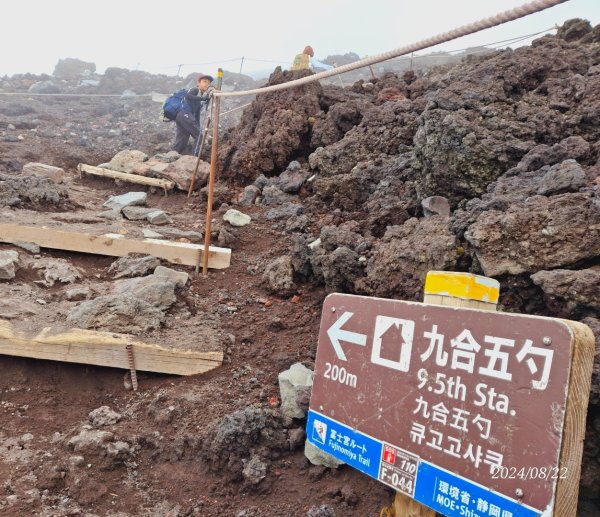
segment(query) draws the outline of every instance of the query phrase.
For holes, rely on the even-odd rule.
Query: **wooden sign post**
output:
[[[499,283],[495,280],[488,278],[466,273],[430,271],[426,278],[423,301],[428,304],[441,305],[455,307],[460,307],[496,311],[499,294]],[[428,507],[421,504],[400,492],[396,492],[393,508],[396,516],[419,517],[435,517],[436,512]]]
[[[397,516],[433,516],[435,511],[448,516],[497,515],[503,517],[565,516],[575,517],[585,421],[595,340],[588,326],[575,322],[550,318],[493,312],[498,298],[498,283],[491,279],[463,273],[431,272],[425,284],[425,304],[340,294],[329,295],[324,304],[306,438],[317,447],[395,489],[399,493],[394,504]]]

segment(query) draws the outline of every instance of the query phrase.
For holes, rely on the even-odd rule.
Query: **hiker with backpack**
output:
[[[197,155],[199,146],[201,129],[204,121],[207,114],[209,102],[215,87],[210,86],[214,77],[202,73],[197,80],[197,87],[192,88],[185,93],[181,92],[181,100],[175,110],[176,136],[173,149],[182,155],[188,143],[190,135],[193,138],[194,144],[193,154]]]

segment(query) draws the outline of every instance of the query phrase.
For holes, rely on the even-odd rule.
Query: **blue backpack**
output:
[[[164,102],[161,110],[160,119],[164,121],[171,121],[175,120],[177,114],[184,106],[188,102],[185,100],[185,96],[188,92],[188,90],[184,88],[176,91],[169,96]]]

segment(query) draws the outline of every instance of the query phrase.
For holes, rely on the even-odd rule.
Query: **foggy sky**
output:
[[[0,32],[0,76],[21,73],[51,74],[58,60],[70,57],[95,63],[99,73],[112,66],[175,75],[182,63],[181,75],[200,70],[211,74],[220,66],[227,70],[238,72],[244,55],[243,71],[271,69],[280,64],[287,68],[296,54],[309,44],[315,49],[315,58],[324,59],[327,55],[354,52],[361,56],[381,54],[527,2],[522,0],[313,0],[292,3],[284,0],[223,0],[216,2],[181,0],[159,4],[136,0],[105,0],[101,2],[85,0],[31,0],[27,2],[1,2],[0,14],[4,23]],[[466,37],[420,53],[441,50],[447,51],[494,42],[548,29],[571,18],[585,18],[595,25],[600,23],[600,0],[570,0],[563,4],[513,22]]]

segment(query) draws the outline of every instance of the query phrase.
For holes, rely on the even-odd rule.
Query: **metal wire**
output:
[[[545,34],[558,28],[555,26],[538,32],[515,37],[508,39],[493,42],[477,46],[486,47],[484,50],[469,52],[472,53],[483,52],[492,50],[496,50],[512,44],[520,42],[539,35]],[[466,48],[447,50],[446,53],[452,55],[455,53],[463,52],[471,50],[474,47],[464,47]],[[425,54],[421,55],[415,55],[410,57],[417,58],[438,58],[438,54]]]
[[[221,116],[231,113],[244,108],[250,105],[251,105],[251,103],[247,103],[245,104],[221,113]]]
[[[267,87],[237,92],[214,92],[217,97],[232,97],[272,92],[292,88],[358,69],[433,46],[517,19],[543,10],[568,1],[569,0],[535,0],[533,1],[472,23],[464,25],[452,30],[403,47],[386,52],[382,54],[365,58],[359,61],[295,80]]]
[[[514,9],[499,14],[493,17],[460,27],[450,32],[441,34],[406,47],[368,58],[299,80],[269,87],[237,92],[221,92],[217,95],[224,97],[249,95],[293,87],[348,72],[353,70],[398,57],[448,41],[534,13],[564,2],[569,0],[538,0]],[[0,95],[12,96],[53,97],[99,97],[128,98],[118,94],[40,93],[18,92],[6,92],[0,91]],[[247,61],[256,61],[281,64],[287,61],[279,61],[244,57],[224,60],[193,64],[183,64],[168,66],[172,68],[231,62],[243,59]],[[557,28],[553,27],[542,31],[482,45],[484,47],[503,43],[510,44],[519,42]],[[130,99],[151,97],[153,93],[131,96]],[[469,48],[449,50],[449,54],[468,50]],[[415,55],[414,58],[426,58],[439,56],[421,55]],[[425,43],[442,37],[446,38],[430,44]],[[225,112],[223,115],[246,106],[247,105]],[[520,14],[519,8],[525,10],[524,14]],[[460,31],[464,32],[454,36],[454,34]],[[481,28],[472,29],[473,25]],[[498,22],[497,17],[503,20]],[[494,23],[488,24],[491,19]]]

